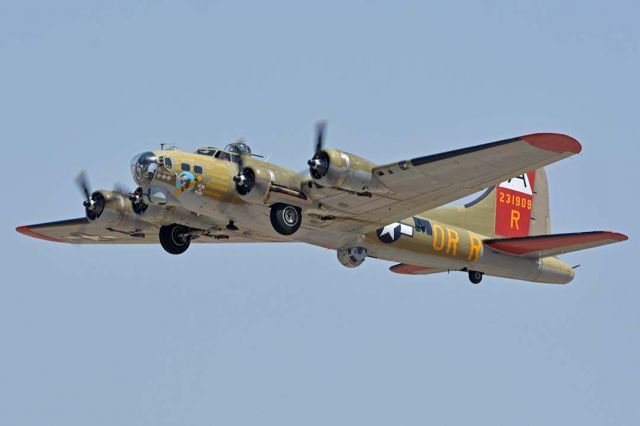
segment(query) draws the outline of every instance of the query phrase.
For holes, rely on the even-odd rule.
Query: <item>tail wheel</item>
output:
[[[287,236],[295,233],[301,225],[302,221],[302,213],[300,208],[285,204],[279,204],[272,205],[270,217],[272,226],[279,234]]]
[[[160,229],[159,236],[160,242],[164,250],[171,254],[176,255],[184,253],[189,248],[191,241],[189,231],[186,227],[176,224],[163,226]]]
[[[483,275],[481,272],[475,271],[470,271],[468,272],[469,276],[469,279],[472,284],[478,284],[482,281]]]

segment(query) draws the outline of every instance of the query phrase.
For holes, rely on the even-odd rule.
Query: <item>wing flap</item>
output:
[[[496,251],[516,256],[537,258],[542,257],[556,256],[565,253],[577,251],[619,242],[629,239],[626,235],[618,233],[605,231],[592,231],[594,232],[571,233],[497,239],[490,239],[482,241],[485,245]]]

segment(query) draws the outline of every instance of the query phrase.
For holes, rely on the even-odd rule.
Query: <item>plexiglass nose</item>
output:
[[[156,155],[152,152],[145,152],[134,157],[130,162],[131,171],[134,181],[141,187],[147,186],[152,182],[159,167],[159,163]]]

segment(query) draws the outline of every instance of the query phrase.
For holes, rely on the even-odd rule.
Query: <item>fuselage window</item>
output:
[[[190,165],[187,163],[182,163],[181,166],[182,171],[190,171]]]
[[[194,172],[197,174],[202,174],[203,172],[203,170],[201,166],[199,166],[195,165],[194,168]]]
[[[172,167],[172,162],[171,158],[165,157],[164,162],[165,167],[169,169],[173,168]]]

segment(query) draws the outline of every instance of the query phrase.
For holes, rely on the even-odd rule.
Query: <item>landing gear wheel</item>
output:
[[[171,254],[176,255],[184,253],[189,248],[191,240],[188,229],[182,225],[174,224],[172,225],[162,226],[160,229],[159,236],[160,242],[165,251]]]
[[[483,275],[481,272],[475,271],[470,271],[468,272],[469,276],[469,279],[472,284],[478,284],[482,281]]]
[[[302,220],[302,214],[301,209],[290,205],[278,203],[272,206],[270,216],[272,226],[279,234],[287,236],[295,233],[300,227]]]

